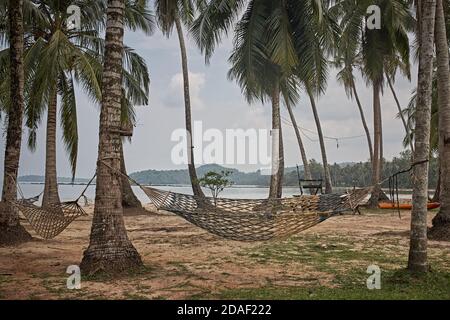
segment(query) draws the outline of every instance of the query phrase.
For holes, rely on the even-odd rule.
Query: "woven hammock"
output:
[[[22,213],[28,221],[36,233],[44,239],[51,239],[58,235],[68,227],[68,225],[81,216],[86,216],[87,214],[78,203],[78,201],[65,202],[58,204],[47,205],[45,208],[37,206],[31,201],[27,199],[20,199],[22,200],[10,201],[11,205]]]
[[[291,198],[258,200],[248,199],[201,198],[189,195],[170,192],[142,186],[138,184],[144,192],[158,209],[171,212],[181,217],[195,225],[214,234],[228,239],[240,241],[265,241],[280,238],[285,238],[317,225],[334,215],[350,210],[355,211],[371,191],[373,188],[356,189],[351,192],[343,194],[306,195]]]
[[[87,198],[84,195],[96,176],[95,174],[88,183],[80,195],[76,200],[54,204],[49,204],[44,207],[40,207],[34,204],[39,201],[40,195],[30,198],[25,198],[22,190],[16,180],[16,185],[21,198],[21,199],[8,201],[9,204],[16,210],[22,213],[36,233],[44,239],[51,239],[55,237],[65,230],[76,218],[83,216],[87,216],[87,214],[79,204],[79,199],[84,198],[87,202]]]

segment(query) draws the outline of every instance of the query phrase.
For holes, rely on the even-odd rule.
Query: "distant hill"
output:
[[[149,170],[133,173],[129,176],[141,184],[156,185],[189,185],[190,181],[188,171],[189,170],[186,169],[182,170]],[[235,185],[247,185],[268,186],[270,178],[268,175],[262,175],[260,170],[248,173],[242,172],[236,169],[227,168],[216,164],[207,164],[209,165],[204,165],[197,168],[197,174],[200,178],[208,172],[212,171],[216,172],[225,171],[230,171],[231,173],[229,178],[233,181]],[[298,185],[296,168],[285,168],[285,185]],[[299,171],[303,172],[302,167]]]

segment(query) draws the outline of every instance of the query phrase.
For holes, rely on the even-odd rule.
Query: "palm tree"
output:
[[[343,85],[348,98],[353,98],[354,96],[357,105],[361,120],[366,136],[369,152],[370,162],[373,163],[373,147],[372,140],[369,128],[366,119],[364,111],[356,86],[353,71],[354,67],[352,66],[357,63],[356,61],[356,57],[349,58],[345,56],[342,58],[338,58],[336,62],[337,66],[343,65],[342,69],[338,72],[337,77],[338,81]],[[346,49],[349,48],[346,46],[342,46]],[[344,55],[348,53],[345,51]]]
[[[340,15],[343,32],[340,47],[347,46],[346,50],[350,57],[355,56],[360,62],[361,71],[368,84],[372,85],[373,95],[374,139],[372,169],[372,182],[375,187],[369,204],[375,208],[382,194],[380,183],[382,168],[383,152],[382,129],[381,95],[383,90],[386,71],[392,71],[389,67],[392,61],[401,61],[404,66],[409,66],[409,41],[407,32],[413,28],[413,19],[409,11],[409,6],[405,1],[397,0],[380,0],[376,1],[366,0],[359,1],[347,0],[337,1],[336,8]],[[381,29],[370,30],[365,26],[366,12],[368,7],[375,4],[380,7],[382,25]]]
[[[89,87],[93,96],[100,97],[100,87],[97,81],[97,75],[92,64],[93,57],[81,43],[79,35],[92,36],[92,31],[73,29],[69,29],[66,22],[68,16],[66,11],[71,1],[54,2],[50,1],[31,1],[45,18],[36,21],[32,16],[27,23],[26,33],[29,47],[39,46],[40,50],[34,57],[37,63],[33,65],[34,69],[27,68],[26,72],[32,75],[27,86],[27,125],[30,129],[29,146],[33,151],[35,147],[35,133],[41,118],[42,113],[47,110],[46,152],[45,173],[45,184],[42,205],[45,206],[60,202],[58,191],[56,164],[56,132],[58,95],[60,95],[62,103],[61,116],[61,122],[64,134],[63,138],[68,152],[74,177],[76,168],[77,143],[73,140],[77,135],[76,116],[76,108],[74,82],[78,81]],[[101,2],[95,3],[91,1],[79,1],[77,4],[80,8],[84,18],[90,18],[88,25],[91,26],[94,20],[100,21],[101,9]]]
[[[448,41],[446,29],[446,22],[443,3],[443,0],[436,0],[436,16],[435,14],[436,23],[435,38],[437,62],[437,72],[438,110],[439,118],[438,122],[439,138],[440,178],[440,193],[439,198],[441,205],[440,210],[433,220],[433,226],[429,233],[433,235],[441,232],[438,230],[447,230],[446,234],[449,235],[450,225],[450,134],[450,73],[448,47]]]
[[[124,225],[119,172],[121,168],[121,139],[120,135],[121,121],[121,99],[123,95],[121,85],[123,80],[122,69],[124,46],[123,48],[125,0],[108,0],[105,49],[102,82],[102,98],[99,131],[99,142],[97,166],[97,178],[95,206],[89,246],[84,253],[80,266],[84,273],[90,274],[98,272],[121,272],[131,270],[142,266],[142,261],[140,256],[129,239]]]
[[[134,105],[147,105],[148,103],[149,77],[147,68],[143,59],[136,54],[132,54],[136,59],[131,60],[125,59],[124,63],[125,67],[123,69],[124,78],[130,80],[124,81],[122,92],[121,119],[122,127],[131,129],[128,138],[123,138],[120,152],[121,158],[121,172],[125,174],[121,178],[122,202],[122,206],[126,208],[142,208],[142,205],[134,193],[131,186],[130,181],[127,176],[123,146],[126,140],[131,141],[133,132],[131,132],[136,122],[134,109]],[[125,47],[125,52],[127,51]],[[127,69],[131,67],[128,71]]]
[[[428,191],[428,163],[423,161],[429,158],[430,146],[430,127],[432,95],[432,78],[433,64],[434,32],[436,5],[436,1],[431,0],[429,1],[420,1],[419,5],[420,19],[418,19],[419,40],[419,65],[417,99],[415,126],[415,144],[414,161],[418,163],[423,162],[414,166],[413,185],[413,206],[411,220],[411,225],[410,246],[408,264],[408,269],[415,272],[428,272],[427,251],[427,213]]]
[[[292,125],[294,129],[299,147],[302,160],[304,169],[304,175],[305,179],[312,179],[309,163],[304,146],[298,125],[294,114],[292,110],[291,104],[288,99],[285,99],[285,105],[288,111]]]
[[[31,20],[26,31],[28,38],[29,46],[39,47],[30,68],[26,71],[32,75],[28,82],[27,98],[28,102],[27,112],[27,125],[30,129],[29,146],[34,151],[36,141],[35,136],[42,114],[47,104],[46,161],[45,186],[43,200],[43,206],[59,202],[56,166],[56,137],[57,97],[61,95],[61,123],[63,131],[63,138],[69,157],[72,169],[72,176],[75,177],[78,148],[78,138],[76,108],[76,98],[74,90],[74,82],[79,83],[95,102],[101,100],[101,77],[102,59],[104,44],[99,35],[104,25],[103,9],[107,6],[101,1],[84,0],[76,3],[81,8],[83,25],[81,29],[69,29],[66,23],[67,17],[66,7],[72,2],[39,2],[36,6],[45,18],[38,21]],[[127,98],[146,102],[148,93],[148,73],[144,60],[127,47],[125,58],[129,63],[125,64],[127,68],[124,72],[124,85],[126,89]],[[151,19],[143,4],[127,2],[127,23],[131,28],[144,30],[148,33],[151,29]]]
[[[386,73],[386,78],[387,82],[395,101],[398,111],[398,115],[402,122],[405,132],[406,136],[410,136],[410,129],[402,111],[403,110],[400,103],[394,87],[394,85],[390,75]],[[414,151],[414,146],[412,141],[410,141],[409,146],[411,150],[412,154]]]
[[[320,68],[323,56],[317,54],[323,46],[323,40],[324,26],[327,21],[322,1],[240,1],[229,0],[225,1],[211,1],[206,5],[200,6],[200,15],[194,22],[192,29],[193,36],[208,61],[220,40],[222,35],[234,27],[234,47],[230,60],[232,67],[229,73],[229,77],[237,81],[249,103],[255,100],[272,101],[272,128],[274,133],[278,133],[277,143],[273,149],[274,155],[272,160],[278,169],[271,177],[269,197],[273,198],[281,196],[281,187],[284,163],[280,115],[280,92],[285,96],[287,88],[294,88],[308,80],[323,76],[326,72]],[[292,81],[297,86],[288,86]],[[234,25],[236,18],[239,22]]]
[[[314,94],[308,85],[306,89],[308,95],[313,113],[314,119],[316,124],[321,152],[324,173],[325,187],[325,193],[328,194],[332,193],[332,187],[330,171],[327,158],[326,149],[322,128],[315,100]]]
[[[8,123],[4,163],[4,175],[3,182],[2,201],[0,209],[0,244],[11,244],[23,242],[31,240],[29,233],[20,225],[18,213],[10,205],[8,201],[15,200],[17,195],[16,185],[19,165],[22,134],[22,124],[24,105],[24,69],[23,65],[24,45],[23,4],[23,0],[10,0],[8,3],[9,36],[10,48],[9,52],[10,78],[10,98],[14,103],[14,108],[10,104],[8,110]],[[1,78],[7,80],[5,76]]]
[[[432,99],[431,112],[430,135],[430,156],[439,152],[439,117],[438,102],[437,73],[436,71],[433,72],[432,87]],[[402,110],[403,117],[406,119],[409,130],[409,134],[406,134],[403,140],[403,144],[406,149],[409,146],[414,143],[415,131],[414,129],[415,125],[416,114],[417,98],[417,90],[415,90],[406,108]],[[435,193],[432,199],[433,202],[439,202],[441,182],[441,173],[438,178],[438,182],[436,186]]]
[[[175,27],[178,35],[181,57],[183,80],[184,101],[185,109],[185,122],[187,137],[188,168],[193,194],[198,197],[204,197],[204,194],[199,184],[195,166],[194,151],[194,147],[192,143],[193,137],[192,124],[191,107],[190,90],[188,64],[187,57],[187,51],[183,33],[183,24],[188,27],[192,22],[193,14],[195,10],[195,7],[191,0],[186,1],[174,0],[156,0],[155,3],[157,18],[162,32],[168,37],[170,36],[175,25]]]

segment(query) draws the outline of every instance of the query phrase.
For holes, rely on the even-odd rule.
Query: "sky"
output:
[[[178,142],[170,140],[174,131],[184,127],[184,111],[180,53],[176,32],[168,39],[157,30],[152,36],[126,31],[125,44],[133,48],[144,58],[149,68],[151,81],[149,106],[136,106],[137,123],[131,143],[125,142],[125,153],[127,172],[133,172],[151,169],[163,170],[168,169],[184,169],[184,165],[177,165],[172,161],[171,152]],[[238,85],[227,79],[227,73],[230,67],[228,60],[232,46],[232,38],[226,38],[218,47],[209,65],[205,65],[204,59],[192,40],[187,36],[193,121],[202,121],[203,129],[217,129],[224,133],[228,129],[267,129],[271,127],[271,108],[269,102],[265,105],[258,103],[249,105],[244,98]],[[327,92],[317,102],[324,135],[328,137],[345,137],[362,136],[358,138],[335,141],[327,138],[326,143],[329,163],[366,161],[369,157],[367,144],[356,103],[348,99],[342,86],[336,82],[336,70],[330,70]],[[92,103],[81,90],[77,88],[77,103],[79,123],[79,153],[77,165],[77,177],[84,178],[94,175],[97,155],[99,114],[99,106]],[[397,108],[391,92],[386,87],[382,100],[385,158],[390,159],[403,151],[402,142],[404,131],[401,121],[396,118]],[[305,129],[303,137],[308,158],[320,161],[321,157],[316,133],[315,124],[309,101],[303,92],[300,101],[293,109],[299,126]],[[37,148],[35,152],[28,151],[26,143],[23,143],[19,175],[43,175],[45,171],[45,117],[38,133]],[[286,166],[294,166],[301,163],[300,153],[293,128],[284,123],[283,130]],[[57,144],[57,166],[58,176],[67,177],[71,175],[70,166],[61,137],[62,136],[58,121]],[[369,125],[372,132],[372,95],[371,88],[366,86],[365,81],[358,77],[356,83]],[[411,82],[399,76],[394,84],[401,104],[406,106],[418,81],[414,76]],[[226,165],[244,171],[253,171],[259,169],[259,165],[237,165]],[[5,134],[0,139],[0,160],[3,164],[5,140]],[[282,106],[282,118],[289,119],[288,111]],[[417,73],[414,65],[413,76]],[[28,137],[25,130],[24,140]]]

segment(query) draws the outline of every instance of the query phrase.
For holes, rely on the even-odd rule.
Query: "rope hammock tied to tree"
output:
[[[38,235],[45,239],[51,239],[57,236],[63,231],[76,219],[82,216],[87,216],[87,214],[79,204],[80,199],[83,198],[87,201],[85,194],[86,190],[92,183],[95,177],[95,175],[89,182],[81,194],[76,200],[64,202],[57,204],[49,204],[44,207],[40,207],[34,204],[39,200],[40,195],[30,198],[25,198],[19,184],[16,181],[17,188],[21,199],[7,202],[15,209],[22,213],[27,220]]]

